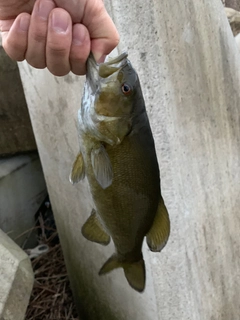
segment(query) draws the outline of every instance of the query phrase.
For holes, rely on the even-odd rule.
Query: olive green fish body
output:
[[[108,145],[105,147],[112,165],[113,175],[113,180],[111,185],[107,188],[103,189],[96,180],[91,165],[91,157],[90,152],[85,159],[87,170],[87,175],[94,202],[98,213],[106,229],[113,240],[118,254],[123,260],[128,259],[132,259],[136,261],[141,258],[141,249],[143,239],[152,225],[160,198],[159,177],[158,165],[155,152],[153,145],[146,147],[146,143],[151,137],[151,132],[148,123],[140,132],[127,136],[121,144],[113,146]]]
[[[122,267],[129,284],[138,291],[143,291],[145,284],[145,268],[142,253],[142,245],[144,237],[147,236],[147,243],[152,251],[160,251],[165,245],[168,239],[170,226],[167,211],[160,193],[160,183],[158,163],[152,134],[146,111],[139,81],[136,73],[127,58],[125,54],[97,68],[89,57],[87,80],[82,101],[82,107],[79,111],[79,128],[80,152],[73,166],[71,177],[73,183],[87,177],[96,209],[84,225],[82,229],[83,235],[89,240],[108,245],[111,236],[117,252],[104,264],[99,274],[107,273],[115,268]]]

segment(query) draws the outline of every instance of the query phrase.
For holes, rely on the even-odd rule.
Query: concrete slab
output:
[[[30,153],[32,154],[16,156],[8,158],[0,159],[0,228],[19,244],[21,246],[25,241],[29,233],[26,233],[19,237],[23,233],[32,228],[35,224],[34,215],[47,194],[45,182],[39,157],[37,153]],[[33,237],[30,242],[33,246],[36,244]]]
[[[31,263],[29,258],[23,250],[15,243],[0,229],[0,320],[21,320],[25,319],[25,314],[31,293],[33,285],[34,278]]]

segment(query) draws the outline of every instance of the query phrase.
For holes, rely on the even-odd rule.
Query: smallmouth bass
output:
[[[117,57],[98,65],[91,54],[88,59],[86,79],[81,107],[78,114],[80,151],[73,165],[70,177],[70,182],[75,183],[87,177],[95,206],[90,216],[82,228],[82,235],[89,240],[104,245],[108,245],[111,237],[115,246],[115,252],[100,269],[99,274],[105,274],[116,268],[123,268],[125,276],[130,286],[141,293],[145,287],[145,264],[143,259],[142,250],[143,239],[146,235],[147,243],[151,251],[160,252],[166,244],[170,233],[170,223],[168,213],[161,195],[159,171],[155,147],[138,76],[127,57],[127,53],[123,53]]]

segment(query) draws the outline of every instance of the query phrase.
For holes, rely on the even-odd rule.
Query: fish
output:
[[[107,260],[99,271],[99,275],[106,274],[115,269],[122,268],[129,285],[138,292],[143,292],[145,288],[146,278],[145,264],[142,252],[143,241],[145,237],[149,248],[154,252],[160,252],[167,243],[170,232],[170,222],[168,212],[161,194],[159,168],[154,141],[148,117],[138,75],[128,58],[128,52],[123,52],[118,56],[99,64],[95,60],[92,54],[88,57],[86,78],[81,106],[78,112],[78,130],[80,150],[73,164],[69,180],[74,184],[87,178],[95,207],[84,224],[81,231],[83,236],[88,240],[105,246],[109,244],[112,238],[115,249],[113,255]]]

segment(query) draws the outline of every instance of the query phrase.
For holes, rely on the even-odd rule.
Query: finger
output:
[[[3,33],[3,32],[5,33],[9,31],[15,20],[16,19],[11,19],[9,20],[0,20],[0,32]]]
[[[9,32],[9,31],[11,28],[15,20],[16,19],[13,19],[9,20],[0,20],[0,46],[2,43],[2,45],[5,49],[6,51],[6,45],[7,39]]]
[[[117,30],[112,20],[108,14],[102,2],[100,0],[97,6],[93,7],[89,7],[91,1],[87,1],[85,9],[84,17],[82,23],[88,28],[91,40],[91,51],[93,52],[94,56],[97,61],[102,57],[108,54],[118,45],[119,41],[119,35]]]
[[[80,7],[78,1],[55,0],[56,5],[63,8],[69,12],[71,16],[74,23],[80,23],[84,24],[87,28],[89,32],[91,40],[91,49],[97,61],[102,61],[104,56],[111,52],[119,43],[119,35],[117,30],[113,22],[105,9],[103,1],[99,0],[83,0]]]
[[[9,22],[8,20],[8,27],[7,24],[2,24],[2,43],[3,47],[10,58],[17,61],[21,61],[25,59],[25,54],[27,49],[28,33],[30,22],[30,15],[27,13],[23,13],[19,15],[18,16],[12,24],[9,31],[8,32],[8,28],[11,24],[10,20]],[[5,25],[6,29],[3,29]]]
[[[86,72],[86,61],[89,55],[90,51],[90,39],[88,31],[84,25],[80,24],[76,24],[73,26],[72,33],[72,43],[70,51],[70,57],[71,71],[77,75],[84,75]]]
[[[89,1],[91,2],[91,8],[94,1],[95,2],[99,2],[99,0],[78,0],[73,1],[59,0],[55,0],[55,2],[58,8],[59,7],[65,9],[70,15],[72,19],[73,23],[80,23],[84,14],[84,10],[86,2]],[[101,1],[103,0],[100,0]]]
[[[51,73],[58,76],[62,76],[67,74],[70,70],[69,56],[72,39],[72,22],[70,16],[65,10],[58,8],[52,10],[49,17],[48,32],[47,36],[46,53],[46,59],[47,67]]]
[[[28,46],[26,54],[26,59],[29,64],[36,68],[46,68],[46,46],[47,36],[48,18],[50,13],[55,7],[54,1],[48,0],[37,0],[33,9],[30,24],[28,35]]]

